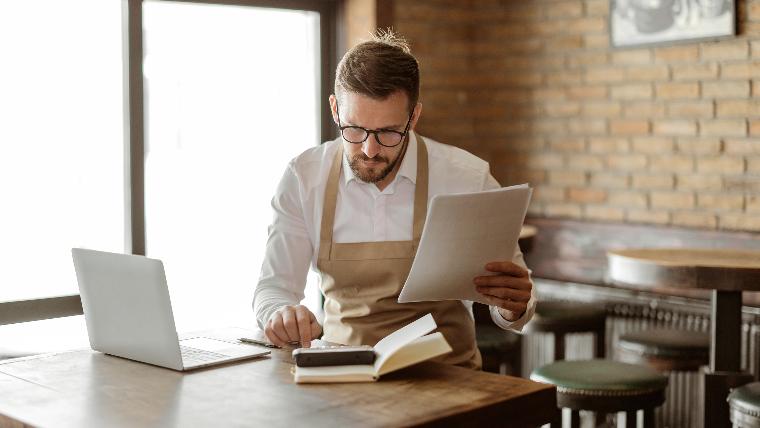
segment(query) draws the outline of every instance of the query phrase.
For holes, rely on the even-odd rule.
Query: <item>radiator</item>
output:
[[[606,353],[607,358],[614,358],[617,340],[620,335],[630,331],[638,331],[657,327],[693,331],[710,332],[709,302],[692,299],[679,298],[605,287],[536,279],[536,287],[540,300],[562,300],[603,304],[608,312],[607,324]],[[695,372],[670,372],[665,404],[657,410],[657,427],[690,428],[700,426],[698,395],[699,374]],[[753,374],[758,380],[758,360],[760,356],[760,311],[756,308],[745,308],[743,316],[743,328],[741,352],[743,369]],[[554,345],[552,334],[530,334],[523,337],[522,354],[522,376],[527,377],[534,369],[552,361]],[[566,338],[566,359],[572,360],[593,358],[594,339],[591,334],[568,334]]]

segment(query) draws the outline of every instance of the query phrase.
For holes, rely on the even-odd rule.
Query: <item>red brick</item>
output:
[[[636,223],[664,224],[668,224],[670,221],[670,215],[668,211],[658,210],[631,210],[626,213],[626,221]]]
[[[590,117],[619,117],[622,109],[620,102],[610,101],[592,101],[583,103],[582,108],[582,115]]]
[[[645,120],[619,119],[614,119],[610,121],[610,133],[613,135],[644,135],[649,133],[650,129],[650,125],[649,121]]]
[[[676,176],[676,189],[681,190],[695,190],[699,191],[712,190],[722,190],[723,186],[723,181],[721,175],[691,174],[686,174],[680,175],[680,174]]]
[[[718,77],[719,69],[718,64],[714,62],[710,62],[706,63],[696,63],[676,64],[671,67],[672,80],[676,81],[708,80],[714,79]]]
[[[649,64],[652,60],[652,55],[650,49],[632,49],[630,50],[621,50],[612,53],[612,62],[616,64],[628,65],[645,64]]]
[[[587,69],[584,76],[584,80],[589,83],[598,83],[621,82],[625,80],[625,69],[620,67],[614,67],[607,66],[603,67],[595,67]]]
[[[625,171],[642,170],[646,168],[647,162],[646,156],[642,155],[628,154],[626,155],[608,155],[607,158],[608,167],[615,170]]]
[[[684,83],[658,83],[655,87],[655,93],[657,98],[662,99],[694,99],[699,97],[699,84],[695,82],[688,82]]]
[[[716,155],[720,153],[723,147],[721,140],[718,138],[678,138],[676,142],[677,150],[682,153],[686,153],[698,155]]]
[[[610,89],[612,99],[622,99],[626,100],[645,99],[651,99],[653,96],[652,84],[623,84],[625,85],[615,86]]]
[[[565,196],[566,192],[565,188],[561,187],[554,187],[546,186],[542,185],[535,188],[533,192],[532,199],[543,202],[561,202],[565,200]]]
[[[748,131],[747,121],[744,119],[718,119],[714,120],[700,120],[700,135],[706,136],[729,137],[743,137],[747,135]]]
[[[581,218],[582,213],[581,207],[579,204],[553,203],[547,203],[544,209],[545,216],[552,217]]]
[[[673,188],[675,182],[672,174],[632,174],[632,188],[637,190],[642,189],[651,189],[668,190]]]
[[[712,118],[714,115],[715,106],[713,101],[698,101],[693,100],[689,101],[675,101],[667,103],[667,116],[674,118]]]
[[[609,36],[608,34],[588,34],[583,37],[583,43],[584,47],[592,49],[601,48],[607,49],[610,45]]]
[[[719,225],[721,229],[728,229],[750,231],[760,231],[760,216],[753,214],[724,214],[719,216]]]
[[[690,192],[654,192],[650,194],[651,207],[656,208],[683,209],[694,208],[695,199],[694,194]]]
[[[670,73],[668,67],[664,65],[648,65],[644,66],[634,66],[626,68],[624,72],[626,81],[645,81],[668,80]]]
[[[654,51],[654,55],[655,61],[670,64],[676,62],[693,62],[699,60],[699,49],[697,45],[681,45],[683,46],[664,47],[656,48]]]
[[[749,121],[749,134],[754,137],[760,136],[760,119],[754,119]]]
[[[716,101],[717,111],[717,117],[760,117],[760,99],[733,99],[731,100],[720,100]]]
[[[549,146],[551,150],[561,152],[582,152],[585,148],[585,142],[583,138],[575,137],[567,137],[563,138],[549,139]]]
[[[547,17],[552,18],[561,18],[578,17],[583,15],[584,6],[582,2],[575,0],[571,1],[553,2],[549,7],[543,8]]]
[[[549,171],[549,182],[554,185],[571,186],[581,186],[586,184],[586,173],[582,171],[564,171],[560,170],[558,171]]]
[[[736,60],[747,59],[749,56],[749,43],[745,40],[741,40],[737,41],[724,41],[703,43],[701,46],[700,56],[703,61],[712,60]]]
[[[760,196],[756,195],[745,195],[745,209],[747,213],[760,213]]]
[[[593,51],[587,52],[579,51],[581,52],[574,52],[567,57],[567,66],[571,68],[605,65],[609,63],[609,54],[606,52],[597,52]]]
[[[566,94],[568,99],[606,99],[608,95],[608,87],[601,85],[586,85],[584,86],[570,86],[566,88]]]
[[[722,64],[720,73],[721,79],[747,79],[760,77],[760,61],[755,61],[753,62],[746,62],[728,63]]]
[[[606,17],[609,13],[609,0],[585,0],[585,10],[587,16],[602,16]]]
[[[568,130],[571,134],[594,135],[606,134],[606,121],[602,119],[583,119],[579,120],[575,119],[570,119],[568,123]]]
[[[624,153],[629,151],[630,145],[627,139],[616,137],[591,137],[588,142],[589,151],[593,153]]]
[[[691,173],[694,169],[694,159],[692,156],[676,155],[671,156],[653,156],[650,160],[650,170],[654,172],[661,172],[668,173],[672,172],[679,173]]]
[[[652,154],[672,153],[675,146],[672,138],[654,136],[656,137],[636,137],[632,139],[632,145],[633,151],[637,153]]]
[[[715,214],[700,212],[681,211],[673,213],[671,223],[678,226],[683,226],[700,228],[713,229],[717,227],[717,217]]]
[[[625,207],[646,208],[647,207],[648,201],[646,193],[637,191],[614,191],[609,194],[608,199],[609,205]]]
[[[625,211],[620,208],[611,207],[607,206],[590,206],[585,206],[585,213],[584,217],[589,219],[607,221],[621,221],[624,219]]]
[[[728,211],[741,211],[744,207],[744,196],[740,194],[707,194],[699,192],[697,198],[697,207],[713,210]]]
[[[724,142],[725,152],[729,154],[741,155],[760,154],[760,142],[756,139],[725,139]]]
[[[724,81],[702,82],[702,96],[705,98],[714,98],[719,99],[750,97],[750,82],[746,80],[739,80],[737,81]]]
[[[664,103],[652,101],[632,101],[630,102],[626,102],[624,106],[624,111],[623,115],[628,118],[648,118],[646,119],[663,118],[666,116],[666,108]]]
[[[579,102],[570,101],[568,102],[553,102],[546,104],[543,108],[543,112],[546,116],[551,117],[566,117],[577,116],[580,112],[581,107]]]
[[[607,188],[614,188],[621,189],[629,187],[630,178],[627,174],[623,174],[604,172],[599,172],[597,173],[592,173],[590,179],[591,185]]]
[[[572,169],[576,169],[588,171],[599,171],[604,170],[604,163],[603,158],[597,155],[585,154],[579,155],[569,155],[567,161],[567,166]]]
[[[695,121],[691,120],[655,120],[653,123],[653,132],[658,135],[687,136],[693,136],[697,135],[697,125]]]
[[[607,27],[607,20],[601,17],[586,17],[588,18],[575,19],[563,21],[561,25],[563,31],[574,34],[606,33]]]
[[[601,189],[597,189],[585,187],[583,188],[572,188],[568,189],[568,199],[570,202],[591,203],[600,203],[605,201],[607,197],[607,192]]]
[[[737,157],[719,156],[717,157],[703,157],[697,159],[697,171],[702,173],[737,174],[742,174],[745,170],[745,162],[743,157]]]

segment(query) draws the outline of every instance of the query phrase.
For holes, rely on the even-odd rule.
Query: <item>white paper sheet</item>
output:
[[[527,184],[493,190],[464,194],[436,195],[431,201],[421,239],[411,270],[398,299],[399,303],[423,301],[456,300],[469,300],[482,303],[487,303],[484,297],[475,290],[473,279],[477,276],[495,274],[484,269],[485,264],[494,261],[512,261],[532,191]]]

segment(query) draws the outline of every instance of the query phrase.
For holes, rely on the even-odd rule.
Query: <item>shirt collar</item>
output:
[[[410,131],[409,132],[409,140],[405,155],[401,162],[397,175],[398,176],[405,177],[413,183],[416,184],[417,167],[417,143],[416,134]],[[343,163],[342,168],[344,184],[348,184],[353,180],[359,181],[355,176],[348,163],[345,153],[342,160]],[[343,144],[343,140],[339,136],[340,144]]]

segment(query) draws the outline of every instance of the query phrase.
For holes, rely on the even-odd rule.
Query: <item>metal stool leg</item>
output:
[[[580,412],[581,411],[572,409],[571,412],[570,428],[580,428]]]
[[[655,426],[655,415],[654,417],[655,409],[653,408],[647,408],[643,410],[644,416],[644,422],[643,424],[644,428],[654,428]]]
[[[565,359],[565,334],[561,333],[554,333],[554,361],[559,361]]]
[[[625,412],[626,416],[625,428],[636,428],[637,426],[637,412],[636,410],[633,410]]]
[[[606,343],[605,339],[606,331],[606,327],[604,323],[603,323],[598,330],[594,333],[595,339],[595,358],[604,358],[606,353]]]

